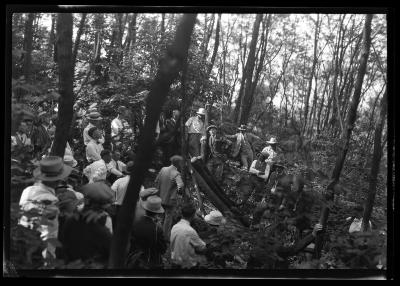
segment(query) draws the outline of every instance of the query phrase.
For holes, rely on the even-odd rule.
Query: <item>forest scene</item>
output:
[[[387,262],[393,254],[387,252],[388,212],[388,185],[394,183],[394,150],[388,150],[388,137],[387,44],[387,14],[293,13],[138,13],[133,9],[116,13],[10,13],[10,112],[9,133],[10,176],[6,198],[9,202],[9,243],[2,275],[19,276],[25,270],[92,269],[159,270],[167,276],[170,269],[257,269],[261,271],[307,269],[349,269],[387,270]]]

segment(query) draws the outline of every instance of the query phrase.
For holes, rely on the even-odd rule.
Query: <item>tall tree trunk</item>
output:
[[[151,161],[154,148],[154,132],[161,110],[163,104],[169,91],[171,83],[176,79],[186,60],[190,43],[192,33],[196,19],[196,14],[184,14],[176,32],[174,41],[160,62],[160,66],[155,79],[150,89],[146,105],[146,118],[144,132],[140,138],[136,162],[132,175],[133,179],[129,181],[123,203],[117,217],[117,226],[116,231],[112,239],[111,251],[109,261],[109,268],[113,269],[124,268],[126,259],[128,241],[131,233],[136,203],[140,188],[143,182],[145,174]]]
[[[67,140],[70,132],[70,128],[73,114],[73,104],[74,100],[73,89],[73,75],[72,52],[72,42],[73,18],[71,13],[58,13],[57,26],[57,50],[59,74],[59,92],[60,94],[58,112],[58,117],[55,134],[54,142],[51,151],[51,155],[63,157],[65,150]]]
[[[24,57],[23,70],[23,74],[26,80],[29,82],[31,75],[31,69],[32,61],[31,57],[33,46],[33,22],[35,17],[35,13],[28,13],[27,19],[25,23],[24,38],[24,50],[25,52]]]
[[[81,19],[78,30],[75,40],[72,57],[73,69],[74,70],[75,68],[77,56],[79,46],[81,37],[83,32],[87,13],[82,13]]]
[[[372,158],[373,163],[371,169],[369,178],[370,178],[369,184],[368,195],[364,210],[362,228],[363,231],[367,231],[369,227],[369,220],[370,220],[376,195],[377,181],[383,150],[382,145],[382,133],[384,126],[386,118],[387,110],[387,94],[386,89],[381,102],[380,117],[375,127],[374,150]]]
[[[53,55],[54,48],[55,42],[55,25],[56,19],[55,14],[52,13],[51,16],[51,27],[49,39],[48,52],[52,57]]]
[[[307,124],[308,114],[309,104],[309,100],[311,93],[312,85],[312,81],[314,77],[316,65],[318,60],[317,55],[318,46],[319,30],[319,24],[320,20],[319,18],[319,14],[317,14],[317,18],[315,26],[314,43],[314,55],[311,72],[308,84],[308,89],[306,94],[305,103],[304,114],[304,118],[303,133],[305,133],[306,128]]]
[[[360,100],[361,91],[364,77],[365,76],[371,41],[371,23],[373,15],[368,13],[366,16],[364,29],[363,34],[363,44],[358,73],[353,96],[349,112],[348,113],[346,121],[346,125],[347,129],[342,135],[341,141],[341,151],[338,155],[333,172],[331,178],[335,181],[339,181],[340,174],[344,163],[349,146],[351,136],[357,116],[357,110]]]
[[[216,31],[214,47],[213,52],[210,63],[209,63],[207,71],[207,80],[211,73],[216,57],[218,51],[220,35],[221,18],[221,14],[218,14],[218,17]]]
[[[245,79],[245,85],[244,94],[242,98],[241,106],[241,110],[239,114],[239,124],[246,124],[248,120],[249,115],[251,108],[250,104],[252,100],[253,94],[251,94],[251,87],[255,62],[255,55],[256,47],[259,31],[260,24],[262,20],[263,16],[262,14],[257,14],[256,19],[253,26],[252,40],[251,41],[248,59],[247,60],[246,67],[244,75]]]

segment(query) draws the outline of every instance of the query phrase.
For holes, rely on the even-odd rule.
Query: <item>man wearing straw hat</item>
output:
[[[144,215],[134,222],[131,240],[130,256],[128,258],[128,268],[142,268],[149,269],[162,268],[163,263],[162,260],[162,255],[167,251],[167,243],[162,229],[157,220],[157,216],[165,212],[161,204],[161,198],[153,195],[144,200],[140,201],[141,206],[145,211]],[[133,260],[129,259],[136,254],[139,255],[138,259]]]
[[[44,258],[55,257],[55,252],[56,246],[48,240],[57,238],[58,232],[58,218],[59,210],[57,206],[58,199],[55,190],[60,181],[68,177],[72,170],[72,167],[65,165],[61,157],[55,156],[49,156],[39,161],[39,167],[34,170],[33,174],[36,181],[33,186],[29,186],[23,190],[19,203],[21,210],[25,213],[21,217],[19,223],[22,226],[38,230],[41,234],[41,238],[47,245],[42,254]],[[43,217],[49,220],[51,224],[41,224],[36,222],[42,220]],[[31,213],[32,212],[39,212],[39,214],[33,217],[25,214]]]
[[[277,159],[277,151],[276,153],[277,147],[277,143],[278,143],[275,137],[271,137],[270,141],[265,142],[270,145],[266,147],[260,152],[265,155],[267,157],[266,161],[267,165],[267,167],[265,170],[266,179],[267,178],[268,178],[270,173],[271,167],[276,161]]]
[[[246,125],[241,125],[238,129],[239,132],[233,135],[225,135],[225,137],[233,139],[236,139],[236,141],[232,155],[233,158],[238,157],[236,156],[240,155],[240,159],[242,163],[242,168],[247,171],[249,167],[253,161],[253,152],[251,144],[252,139],[253,140],[253,136],[251,136],[247,133],[247,129]]]
[[[205,128],[204,124],[205,110],[204,108],[199,108],[199,110],[195,113],[198,115],[190,117],[185,124],[186,128],[186,138],[189,142],[188,146],[189,150],[189,154],[193,157],[199,156],[200,154],[200,140],[203,134],[204,136],[205,134]]]
[[[84,145],[85,144],[86,146],[90,142],[91,138],[88,132],[92,127],[96,127],[100,128],[101,126],[101,122],[102,118],[99,112],[95,111],[91,111],[87,116],[89,123],[85,128],[83,132]],[[102,135],[99,139],[99,141],[102,145],[105,141],[103,136]]]

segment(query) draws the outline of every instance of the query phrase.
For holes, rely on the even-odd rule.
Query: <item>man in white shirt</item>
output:
[[[115,219],[122,204],[125,196],[127,187],[129,183],[132,171],[133,171],[134,163],[133,161],[129,161],[126,166],[126,170],[128,174],[128,175],[118,179],[112,184],[111,188],[115,193],[115,200],[114,204],[116,207],[115,215],[113,217],[114,221],[113,222],[114,229],[116,227],[116,223]],[[143,185],[141,186],[141,193],[144,189]],[[136,212],[138,211],[137,209]]]
[[[195,215],[196,209],[192,204],[188,204],[182,207],[182,219],[176,224],[172,228],[170,237],[171,257],[173,267],[178,268],[193,268],[197,266],[202,262],[206,262],[206,258],[200,254],[206,250],[206,243],[202,240],[194,229],[190,225]]]
[[[101,159],[96,161],[89,165],[83,170],[83,174],[88,178],[90,184],[91,183],[98,182],[100,181],[105,182],[107,177],[107,171],[108,173],[107,165],[111,160],[111,151],[106,149],[102,151],[101,152]]]
[[[251,175],[248,180],[248,183],[241,187],[242,195],[242,204],[246,203],[251,194],[255,191],[259,194],[261,193],[265,193],[266,181],[267,177],[266,172],[267,165],[266,161],[267,157],[265,153],[261,153],[256,160],[253,161],[250,167],[249,172]]]
[[[27,122],[21,122],[15,135],[16,136],[11,136],[11,143],[12,147],[18,146],[22,147],[23,146],[31,146],[31,140],[28,136],[28,125],[25,123]]]
[[[91,138],[88,132],[90,128],[95,127],[101,128],[101,123],[102,117],[101,117],[99,112],[94,111],[90,113],[89,113],[87,117],[87,119],[89,122],[89,123],[85,128],[83,132],[84,145],[85,144],[86,145],[90,142]],[[99,142],[103,144],[105,142],[104,137],[100,131],[101,137],[97,140],[99,140]]]
[[[55,251],[56,247],[53,242],[46,240],[53,239],[57,239],[58,233],[58,219],[59,209],[57,205],[58,201],[55,191],[56,186],[71,173],[72,169],[70,166],[65,165],[60,157],[54,156],[49,156],[39,161],[39,167],[33,171],[33,175],[36,181],[33,186],[29,186],[23,190],[19,203],[20,207],[24,214],[20,218],[19,224],[28,228],[33,228],[37,230],[41,233],[41,239],[45,242],[46,246],[42,253],[44,258],[55,257]],[[38,224],[34,221],[40,221],[44,217],[48,219],[51,224]],[[33,212],[34,216],[24,215]]]
[[[271,167],[277,160],[277,143],[278,143],[275,137],[271,137],[270,141],[265,142],[270,145],[266,147],[260,152],[268,156],[267,157],[266,163],[267,161],[267,167],[265,171],[266,177],[267,178],[269,177],[270,173]]]
[[[118,106],[118,113],[117,117],[112,120],[111,125],[111,136],[113,140],[118,141],[121,139],[122,132],[124,128],[124,125],[126,125],[124,121],[126,121],[125,118],[125,114],[127,110],[128,109],[124,106],[120,106],[119,108]]]
[[[127,170],[126,168],[126,164],[119,160],[121,156],[119,151],[113,151],[112,156],[112,160],[107,164],[107,168],[109,171],[109,175],[106,179],[112,184],[119,178],[124,176],[123,172]]]
[[[86,158],[88,162],[88,163],[92,163],[101,159],[101,153],[104,149],[102,143],[98,140],[100,140],[101,136],[100,132],[97,127],[93,127],[89,129],[88,134],[91,138],[89,142],[86,147]]]
[[[199,109],[196,113],[197,115],[189,118],[185,124],[186,130],[186,137],[189,142],[188,145],[189,150],[189,154],[193,157],[200,156],[200,140],[203,135],[205,135],[205,128],[204,123],[205,113],[205,109],[203,108],[199,108]]]

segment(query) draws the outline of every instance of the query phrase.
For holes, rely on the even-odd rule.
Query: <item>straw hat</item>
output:
[[[196,113],[200,115],[205,115],[205,109],[203,108],[199,108],[197,112]]]
[[[207,127],[207,132],[212,129],[218,129],[217,126],[213,125],[211,125]]]
[[[69,155],[65,155],[63,159],[64,163],[69,166],[73,167],[73,168],[77,166],[77,162],[74,158],[73,156]]]
[[[277,144],[278,143],[275,137],[273,137],[268,141],[265,143],[272,144]]]
[[[240,125],[240,127],[238,127],[238,130],[241,131],[246,131],[247,129],[246,125],[242,125],[244,124]]]
[[[102,120],[102,118],[99,112],[95,111],[93,111],[91,112],[87,115],[87,118],[90,120]]]
[[[162,201],[160,197],[154,195],[149,197],[144,201],[142,200],[140,201],[141,205],[145,210],[155,213],[164,213],[164,210],[162,206],[161,205],[161,201]]]
[[[54,156],[49,156],[42,159],[39,163],[39,167],[33,171],[33,175],[36,179],[44,181],[55,181],[63,179],[69,176],[73,168],[63,163],[62,157]]]
[[[226,219],[223,216],[221,212],[217,211],[212,211],[207,215],[205,217],[205,221],[211,225],[220,226],[218,225],[224,224],[226,223]]]

